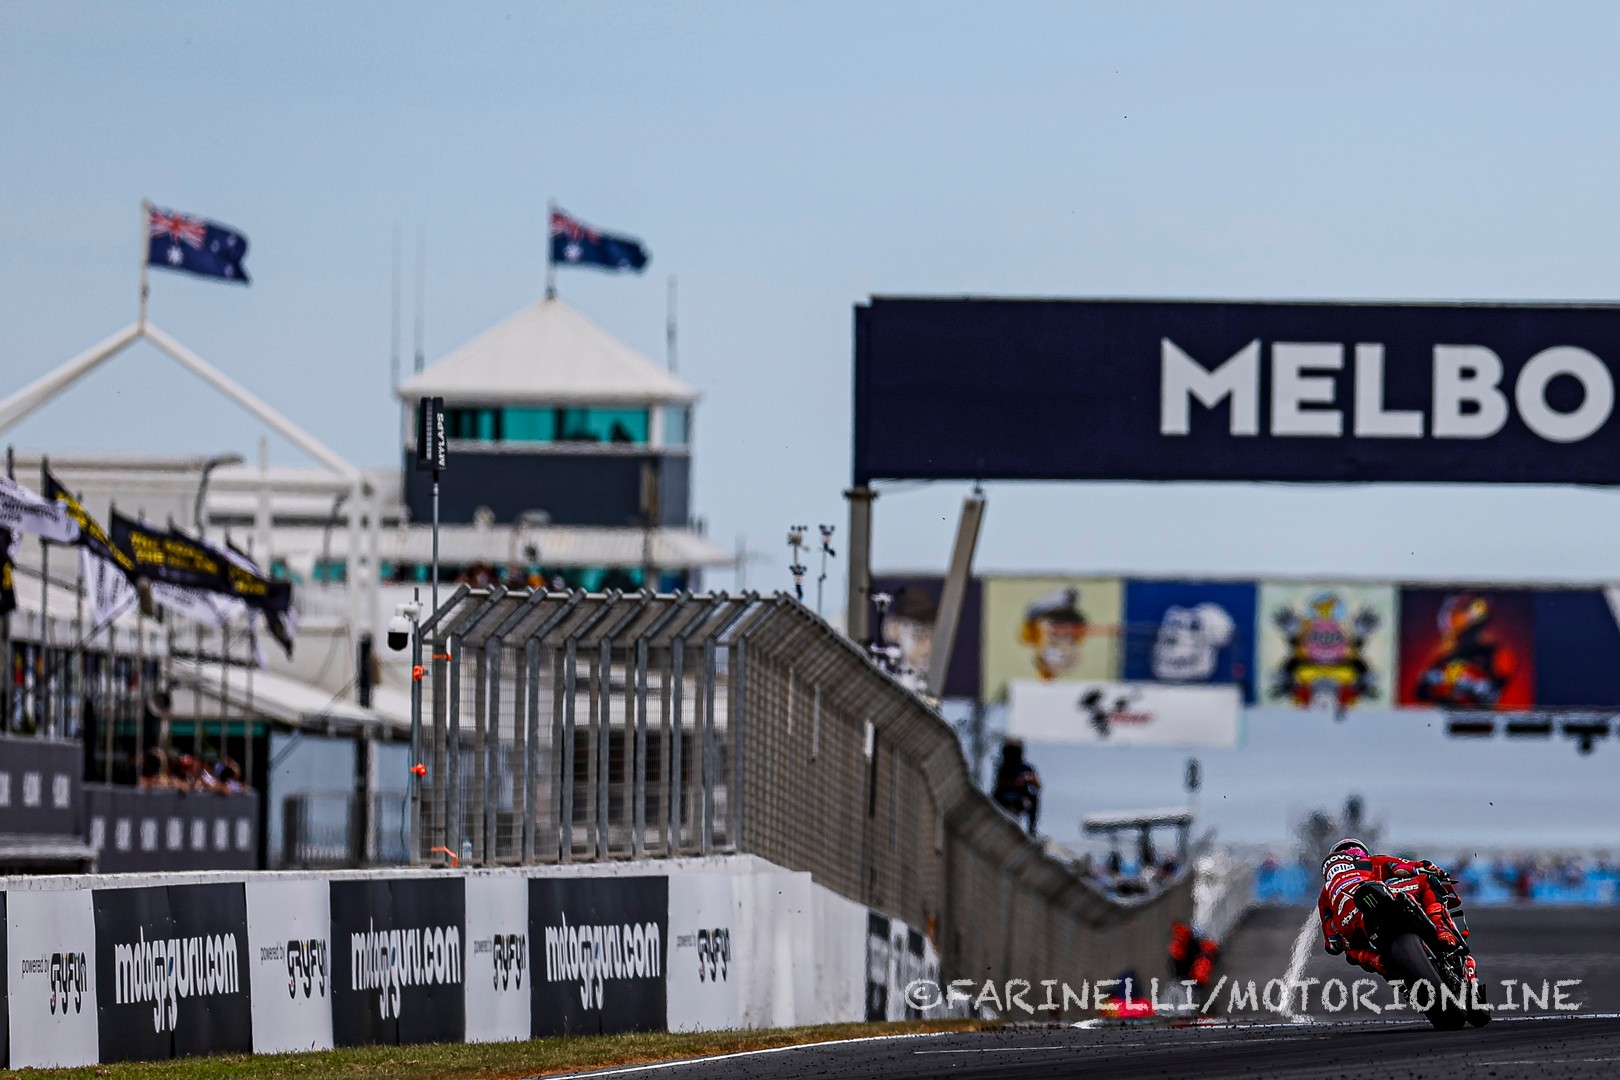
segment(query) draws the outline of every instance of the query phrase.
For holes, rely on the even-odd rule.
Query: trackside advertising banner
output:
[[[254,1053],[267,1053],[329,1049],[333,1046],[331,925],[328,882],[321,880],[291,880],[287,881],[252,881],[246,884],[250,979]]]
[[[98,1008],[95,973],[95,919],[91,893],[86,890],[16,891],[6,901],[6,948],[9,980],[7,1010],[11,1033],[10,1062],[12,1067],[73,1067],[98,1063]]]
[[[1338,482],[1620,483],[1620,421],[1615,420],[1615,365],[1620,363],[1620,324],[1613,306],[1502,304],[1406,304],[876,298],[855,310],[854,479],[1160,480]]]
[[[739,961],[736,932],[737,914],[731,875],[689,874],[669,877],[669,935],[667,985],[667,1026],[669,1031],[730,1030],[742,1026],[739,1008]]]
[[[1241,690],[1235,685],[1170,686],[1154,683],[1106,682],[1071,684],[1016,681],[1010,685],[1007,734],[1038,742],[1110,746],[1236,747],[1240,732]]]
[[[545,878],[529,880],[529,938],[535,949],[535,982],[531,996],[533,1036],[660,1030],[667,1020],[665,966],[669,926],[669,877]]]
[[[868,920],[867,949],[868,970],[866,1020],[871,1021],[897,1021],[922,1018],[923,1013],[905,1000],[904,987],[916,980],[927,980],[937,984],[940,977],[939,957],[933,946],[922,933],[897,920],[876,912],[870,912]]]
[[[247,934],[244,886],[234,883],[92,891],[96,929],[95,961],[101,1062],[154,1059],[205,1053],[244,1053],[252,1051],[250,999],[246,957]]]
[[[466,1042],[522,1040],[530,1037],[533,973],[528,914],[528,882],[522,878],[469,876],[466,880]]]
[[[383,1043],[457,1042],[464,1039],[465,887],[460,877],[437,879],[334,881],[330,885],[333,993],[333,1038],[337,1046]]]

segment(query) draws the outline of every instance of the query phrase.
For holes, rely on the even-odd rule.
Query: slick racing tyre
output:
[[[1386,960],[1393,976],[1405,980],[1408,998],[1415,1005],[1426,1004],[1425,1015],[1433,1027],[1439,1030],[1456,1030],[1465,1026],[1469,1019],[1467,1011],[1441,995],[1441,988],[1445,985],[1436,965],[1418,936],[1414,934],[1403,934],[1396,937],[1385,950]]]

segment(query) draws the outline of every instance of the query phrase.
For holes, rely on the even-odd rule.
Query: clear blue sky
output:
[[[846,520],[851,306],[873,293],[1296,298],[1609,299],[1620,286],[1620,217],[1617,213],[1620,8],[1593,4],[768,4],[74,4],[5,2],[0,19],[0,380],[12,389],[134,319],[141,197],[238,226],[251,238],[251,289],[154,274],[152,317],[357,463],[397,461],[397,414],[388,397],[390,237],[396,223],[428,240],[427,356],[432,360],[540,295],[548,196],[594,223],[644,237],[654,260],[641,279],[565,271],[562,295],[652,357],[662,357],[666,274],[681,279],[681,372],[706,395],[698,421],[696,504],[723,545],[742,532],[770,558],[752,568],[751,586],[785,585],[785,525]],[[986,569],[1586,578],[1620,577],[1620,494],[1590,491],[995,485],[979,562]],[[252,451],[257,432],[144,347],[8,437],[29,450]],[[942,564],[962,486],[891,490],[878,502],[878,565],[892,570]]]
[[[396,222],[428,239],[427,356],[435,358],[535,297],[542,288],[545,200],[646,239],[655,259],[642,279],[565,272],[563,295],[652,357],[662,357],[665,275],[681,277],[681,371],[703,391],[696,502],[722,544],[742,533],[771,556],[752,571],[755,586],[780,578],[786,523],[845,520],[851,305],[874,292],[1255,297],[1608,298],[1620,282],[1612,102],[1620,100],[1619,13],[1605,6],[1373,5],[1018,4],[282,4],[278,5],[9,3],[0,14],[0,375],[13,387],[133,318],[140,197],[237,225],[251,237],[251,290],[155,274],[153,317],[355,461],[393,461],[398,419],[387,398],[390,235]],[[994,488],[981,560],[985,567],[1597,576],[1619,571],[1620,497],[1580,491],[1289,490],[1096,486]],[[29,449],[252,450],[251,433],[144,349],[10,436]],[[921,567],[942,562],[960,488],[891,492],[878,504],[879,565]]]

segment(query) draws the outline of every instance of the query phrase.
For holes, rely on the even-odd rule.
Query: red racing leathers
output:
[[[1449,914],[1446,899],[1450,888],[1444,873],[1430,862],[1415,863],[1386,855],[1353,856],[1346,851],[1330,857],[1324,865],[1324,884],[1317,901],[1326,950],[1332,954],[1344,953],[1348,961],[1376,974],[1386,975],[1383,960],[1370,946],[1360,912],[1352,900],[1355,887],[1366,881],[1382,881],[1395,893],[1409,893],[1417,900],[1434,924],[1441,944],[1455,947],[1468,932],[1459,930]]]

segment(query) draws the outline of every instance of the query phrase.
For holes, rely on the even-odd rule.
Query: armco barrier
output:
[[[279,1052],[379,1043],[512,1040],[550,1034],[828,1023],[862,1019],[877,1000],[886,1016],[905,1009],[895,988],[918,973],[938,978],[920,933],[827,892],[804,875],[744,856],[525,870],[153,874],[0,879],[0,960],[6,1004],[0,1047],[12,1068],[80,1065],[214,1053]]]
[[[433,658],[417,687],[424,720],[424,814],[416,851],[424,859],[435,846],[471,851],[474,865],[571,864],[729,852],[758,854],[937,942],[941,968],[952,978],[993,979],[1110,977],[1128,968],[1159,972],[1171,922],[1192,917],[1190,872],[1153,897],[1117,902],[1070,864],[1052,857],[972,783],[955,733],[933,708],[874,666],[865,652],[789,596],[513,592],[459,588],[423,625],[422,655]]]

